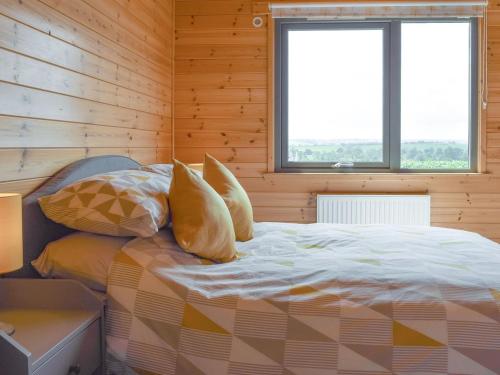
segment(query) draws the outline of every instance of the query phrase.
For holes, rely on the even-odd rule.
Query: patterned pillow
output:
[[[97,175],[77,181],[54,194],[40,198],[39,202],[43,212],[50,219],[67,227],[82,231],[115,236],[132,236],[149,237],[153,235],[168,222],[168,194],[170,179],[164,176],[149,172],[133,170],[126,170]]]

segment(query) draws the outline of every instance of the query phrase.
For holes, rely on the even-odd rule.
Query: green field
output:
[[[326,144],[322,144],[318,141],[310,141],[296,141],[291,144],[289,148],[289,157],[290,161],[302,162],[327,162],[331,163],[338,162],[382,162],[382,145],[378,143],[363,142],[357,142]],[[401,147],[401,167],[404,169],[465,169],[469,168],[468,145],[455,142],[428,142],[421,141],[413,142],[403,143]]]

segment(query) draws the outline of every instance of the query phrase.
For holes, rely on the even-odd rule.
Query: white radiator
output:
[[[430,196],[426,195],[317,195],[317,223],[324,223],[351,224],[388,224],[411,225],[430,225]]]

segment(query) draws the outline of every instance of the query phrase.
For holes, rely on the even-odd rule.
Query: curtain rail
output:
[[[310,8],[344,8],[342,7],[357,8],[382,7],[444,7],[448,6],[452,7],[469,6],[487,6],[489,1],[468,1],[466,2],[384,2],[362,3],[349,2],[337,3],[281,3],[277,4],[269,3],[269,9],[280,9],[303,8],[305,7]]]

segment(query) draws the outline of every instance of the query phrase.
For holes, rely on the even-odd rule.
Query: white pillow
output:
[[[145,165],[140,168],[143,171],[160,174],[168,178],[172,179],[173,174],[172,169],[173,171],[173,164],[151,164],[149,165]]]
[[[142,170],[148,172],[160,174],[170,179],[171,180],[173,176],[173,164],[152,164],[148,165],[145,165],[140,168]],[[196,168],[192,165],[188,165],[189,168],[195,172],[198,176],[202,177],[202,171]],[[197,167],[202,166],[202,164],[197,164]]]
[[[99,235],[90,233],[80,232],[76,232],[52,242],[47,245],[41,255],[31,263],[41,276],[45,278],[57,278],[74,279],[79,281],[90,288],[97,291],[105,292],[107,287],[107,281],[108,271],[115,256],[121,249],[132,238]]]

